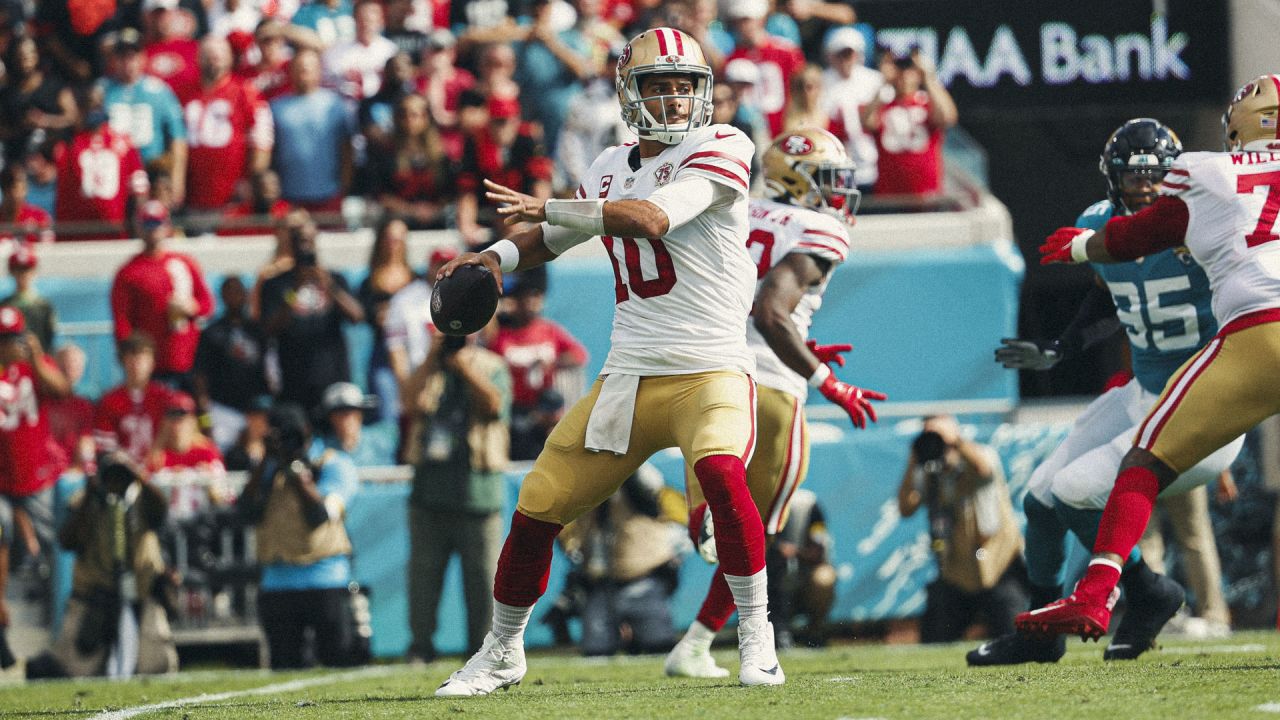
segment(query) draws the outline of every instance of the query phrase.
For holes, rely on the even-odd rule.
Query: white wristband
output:
[[[545,213],[548,224],[567,228],[594,236],[604,235],[603,208],[606,201],[602,199],[585,199],[557,200],[553,199],[545,202]]]
[[[500,270],[505,273],[516,271],[519,262],[520,256],[519,248],[509,239],[504,239],[495,243],[485,250],[495,253],[498,257]]]
[[[1087,243],[1090,238],[1095,235],[1095,231],[1091,230],[1086,230],[1072,239],[1071,248],[1071,254],[1072,260],[1076,263],[1085,263],[1089,262],[1087,250]]]
[[[820,388],[832,373],[829,367],[824,363],[819,363],[818,367],[808,379],[808,385],[813,388]]]

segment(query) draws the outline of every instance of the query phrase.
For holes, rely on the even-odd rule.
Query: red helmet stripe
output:
[[[1277,97],[1280,98],[1280,76],[1273,74],[1269,76],[1275,86],[1277,93]],[[1280,122],[1277,121],[1276,138],[1280,140]]]
[[[685,53],[682,34],[679,30],[673,30],[673,34],[675,38],[676,48],[677,54],[683,56]]]
[[[662,29],[656,29],[654,31],[658,41],[659,51],[660,56],[669,54],[668,45],[666,38]]]

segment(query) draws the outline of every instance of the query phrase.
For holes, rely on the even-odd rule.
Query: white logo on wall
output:
[[[1151,21],[1149,33],[1124,33],[1110,37],[1098,34],[1079,35],[1071,24],[1064,22],[1045,22],[1040,27],[1040,81],[1049,85],[1062,85],[1079,81],[1096,84],[1132,81],[1189,80],[1192,72],[1181,56],[1190,42],[1186,32],[1169,33],[1167,19],[1158,16]],[[966,29],[958,26],[949,29],[939,52],[939,30],[929,27],[885,28],[876,33],[876,41],[896,53],[905,54],[915,48],[936,63],[939,80],[949,86],[959,77],[976,88],[993,87],[1006,75],[1020,86],[1030,86],[1035,79],[1024,51],[1010,26],[1001,24],[996,30],[984,56],[980,57]]]

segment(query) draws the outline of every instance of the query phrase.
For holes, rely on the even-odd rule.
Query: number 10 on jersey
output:
[[[673,260],[661,239],[647,238],[638,239],[601,236],[610,259],[615,279],[615,304],[627,301],[633,293],[640,298],[651,298],[667,294],[677,282]],[[653,278],[645,278],[644,268],[646,255],[650,259],[657,276]],[[626,276],[624,280],[619,254],[626,269]]]

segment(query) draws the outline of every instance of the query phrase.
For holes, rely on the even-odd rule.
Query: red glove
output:
[[[876,422],[877,418],[874,408],[871,404],[871,400],[882,401],[887,399],[886,395],[877,391],[861,389],[838,380],[833,373],[829,373],[819,387],[820,391],[825,398],[843,408],[849,415],[854,426],[860,429],[866,428],[866,418],[869,417],[871,422]]]
[[[806,340],[806,345],[821,363],[828,364],[833,363],[843,368],[845,361],[841,354],[852,350],[853,346],[849,344],[820,345],[813,339]]]
[[[1095,233],[1089,229],[1074,227],[1060,228],[1050,235],[1039,249],[1042,265],[1057,263],[1075,264],[1087,261],[1074,257],[1073,250],[1077,237],[1083,237],[1080,242],[1084,242]]]

